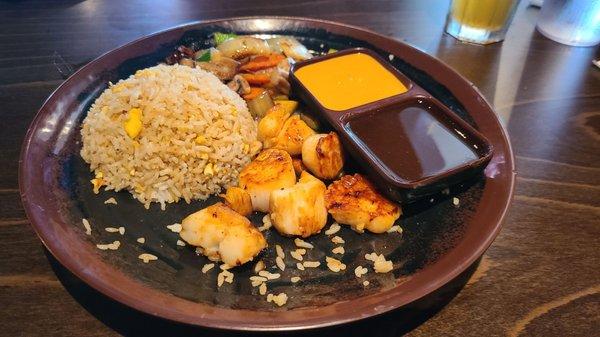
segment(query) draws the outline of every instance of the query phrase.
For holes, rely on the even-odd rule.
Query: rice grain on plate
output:
[[[120,81],[103,92],[90,109],[81,129],[83,146],[80,153],[95,174],[102,173],[102,184],[108,190],[127,190],[148,208],[151,202],[159,202],[163,210],[166,203],[176,202],[181,199],[189,202],[193,199],[206,199],[209,195],[218,193],[222,189],[236,184],[239,171],[250,162],[252,155],[258,151],[256,131],[257,127],[243,99],[213,75],[203,70],[177,65],[159,65],[138,71],[127,79]],[[129,125],[132,119],[137,119],[135,125]]]

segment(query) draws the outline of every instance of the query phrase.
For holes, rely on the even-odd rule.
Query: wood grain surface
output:
[[[484,257],[457,281],[457,289],[433,299],[430,306],[398,320],[392,315],[338,329],[319,331],[318,335],[395,336],[405,333],[411,336],[594,336],[600,331],[600,72],[590,63],[597,55],[597,48],[576,48],[560,45],[541,36],[534,28],[539,12],[522,2],[505,42],[484,47],[461,43],[442,33],[448,2],[439,0],[385,1],[171,1],[5,1],[0,1],[0,305],[0,336],[30,336],[201,335],[214,336],[222,333],[190,329],[152,318],[128,309],[103,297],[72,276],[47,253],[29,225],[19,199],[17,172],[20,146],[29,123],[44,100],[64,79],[64,75],[103,53],[135,38],[185,22],[214,18],[255,15],[283,15],[312,17],[338,21],[368,28],[411,44],[441,59],[473,82],[493,105],[507,127],[516,154],[518,175],[515,199],[501,233]]]

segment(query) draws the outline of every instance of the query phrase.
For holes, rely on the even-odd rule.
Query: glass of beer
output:
[[[518,4],[520,0],[452,0],[447,17],[445,31],[452,36],[462,41],[479,44],[487,44],[502,41],[504,38]]]

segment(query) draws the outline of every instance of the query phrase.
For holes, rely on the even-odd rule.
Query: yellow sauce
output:
[[[406,92],[407,88],[399,79],[375,59],[369,55],[362,53],[354,53],[340,56],[313,63],[300,68],[293,73],[297,78],[316,98],[325,108],[336,111],[341,111],[360,106]]]

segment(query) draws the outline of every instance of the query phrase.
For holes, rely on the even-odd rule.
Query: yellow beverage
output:
[[[512,7],[515,2],[514,0],[454,0],[451,7],[451,14],[452,18],[461,24],[473,28],[483,29],[493,31],[502,29],[510,15]]]

